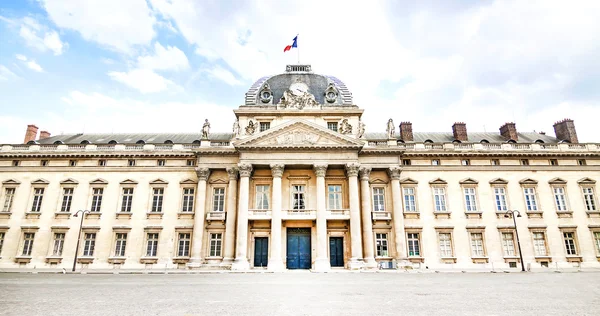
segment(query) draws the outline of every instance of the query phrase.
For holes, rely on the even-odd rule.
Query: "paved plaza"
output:
[[[277,274],[192,274],[170,275],[124,275],[0,274],[0,315],[431,315],[598,315],[600,308],[600,273],[410,273],[342,273],[316,274],[307,272],[291,273]]]

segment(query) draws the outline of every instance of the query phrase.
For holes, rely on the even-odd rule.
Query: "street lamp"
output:
[[[72,216],[77,217],[78,217],[78,213],[82,213],[79,230],[78,236],[75,253],[73,264],[72,272],[75,272],[76,268],[77,257],[79,246],[80,241],[81,237],[82,226],[85,215],[86,214],[90,213],[90,211],[86,210],[79,210]]]
[[[519,211],[517,210],[508,210],[504,216],[506,218],[512,217],[513,218],[514,226],[515,231],[517,240],[519,254],[522,268],[523,272],[527,271],[525,269],[523,257],[522,253],[521,248],[518,231],[517,228],[516,223],[515,212],[517,215],[516,217],[522,217]]]

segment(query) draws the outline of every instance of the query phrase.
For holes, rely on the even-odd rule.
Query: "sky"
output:
[[[57,135],[65,133],[200,132],[205,118],[211,122],[211,132],[229,132],[235,117],[232,110],[243,104],[245,91],[260,77],[284,72],[285,65],[297,63],[297,51],[282,52],[297,34],[301,64],[311,64],[314,72],[335,76],[345,82],[354,96],[354,103],[365,110],[363,117],[367,132],[383,132],[390,117],[396,122],[411,121],[415,132],[450,132],[453,122],[466,122],[468,131],[497,132],[502,123],[514,121],[519,132],[544,131],[554,136],[553,123],[564,118],[573,118],[581,142],[600,142],[597,120],[600,116],[600,0],[517,0],[326,1],[236,0],[0,0],[0,143],[22,143],[28,123]]]

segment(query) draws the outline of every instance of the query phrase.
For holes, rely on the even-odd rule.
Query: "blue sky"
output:
[[[283,72],[286,64],[296,63],[296,52],[283,53],[283,49],[298,32],[301,62],[312,64],[315,72],[334,75],[344,81],[353,93],[356,104],[365,110],[364,118],[368,132],[383,131],[389,116],[397,123],[411,120],[415,131],[450,131],[453,122],[465,121],[469,131],[496,131],[506,121],[516,121],[518,131],[545,131],[553,135],[552,124],[563,118],[573,118],[581,141],[597,142],[596,120],[600,115],[600,1],[470,1],[356,1],[128,0],[23,0],[0,2],[0,143],[17,143],[22,141],[27,124],[33,124],[53,134],[91,132],[199,132],[205,117],[210,120],[214,131],[228,132],[234,119],[232,110],[243,103],[246,90],[261,76]]]

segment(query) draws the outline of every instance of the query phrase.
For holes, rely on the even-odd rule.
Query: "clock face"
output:
[[[289,89],[292,93],[293,94],[297,96],[300,96],[308,92],[308,88],[306,84],[300,82],[296,82],[291,85]]]

